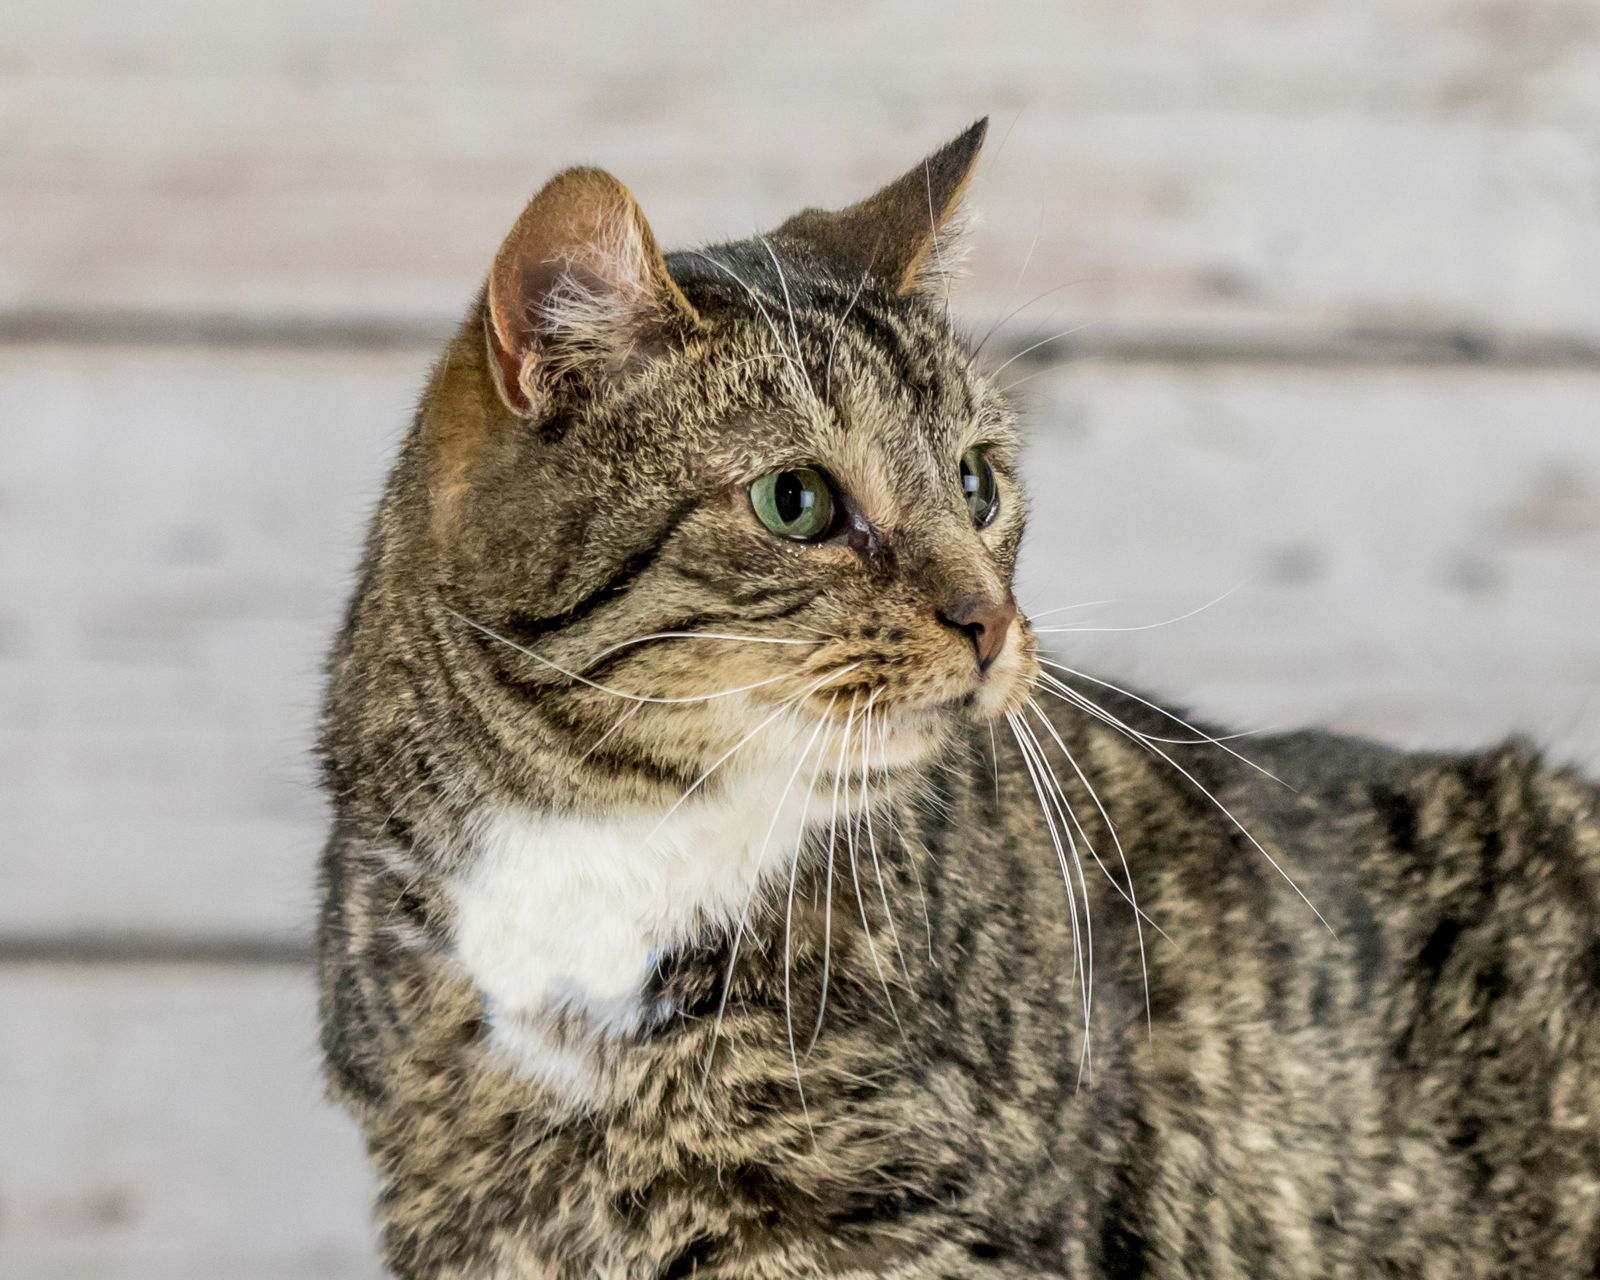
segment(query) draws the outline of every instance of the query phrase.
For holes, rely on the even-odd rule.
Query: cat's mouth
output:
[[[991,662],[974,665],[962,655],[935,654],[924,660],[854,661],[838,669],[837,678],[823,678],[806,699],[814,716],[849,734],[864,724],[905,764],[932,753],[956,722],[989,723],[1022,709],[1039,671],[1034,634],[1024,618],[1018,617],[1012,624],[1005,645]]]

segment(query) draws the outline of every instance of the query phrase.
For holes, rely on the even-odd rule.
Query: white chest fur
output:
[[[456,911],[456,954],[484,995],[494,1042],[526,1071],[570,1093],[585,1094],[593,1087],[595,1041],[640,1029],[653,1015],[642,995],[660,953],[741,918],[762,880],[789,869],[807,824],[828,819],[827,801],[807,800],[807,777],[794,778],[792,762],[775,762],[743,774],[709,796],[697,794],[670,812],[634,811],[607,817],[546,815],[508,807],[481,814],[475,859],[453,886]],[[564,1015],[565,1029],[557,1035],[551,1015]],[[573,1023],[586,1043],[573,1044]]]

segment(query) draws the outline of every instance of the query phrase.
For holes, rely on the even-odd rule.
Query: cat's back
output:
[[[1108,866],[1084,853],[1095,940],[1097,1095],[1092,1140],[1106,1157],[1096,1225],[1110,1274],[1355,1274],[1494,1276],[1592,1274],[1600,1249],[1600,787],[1516,741],[1473,754],[1415,754],[1320,731],[1232,740],[1206,725],[1179,726],[1136,698],[1098,693],[1099,720],[1075,706],[1050,710],[1034,729],[1043,749],[1019,768],[1051,762],[1070,806],[1084,817],[1079,849],[1098,844]],[[1039,819],[1017,815],[1018,857],[1053,857]]]
[[[1068,971],[1094,947],[1090,1051],[1062,1056],[1058,1072],[1081,1100],[1066,1109],[1069,1150],[1096,1152],[1096,1168],[1078,1192],[1104,1275],[1593,1275],[1600,1245],[1600,875],[1600,788],[1516,741],[1471,754],[1414,754],[1318,730],[1239,739],[1190,719],[1180,726],[1137,698],[1097,691],[1101,719],[1071,705],[1028,712],[1037,749],[973,739],[970,827],[998,820],[1009,838],[973,846],[997,865],[973,882],[999,882],[1007,859],[1053,865],[1057,850],[1031,779],[1053,772],[1078,845],[1062,840],[1082,909],[1075,934],[1064,876],[1036,877],[1033,898],[985,899],[1018,937],[1018,954],[1053,946],[1041,965]],[[989,820],[981,806],[994,804],[985,761],[997,762],[1003,803]],[[1041,1016],[1027,991],[1001,995],[1028,1017]]]

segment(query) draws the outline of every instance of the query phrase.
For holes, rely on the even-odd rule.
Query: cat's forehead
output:
[[[943,307],[925,299],[893,296],[865,277],[849,276],[795,247],[761,239],[671,255],[672,274],[717,333],[722,372],[770,410],[760,416],[768,430],[797,442],[850,440],[853,453],[874,442],[878,447],[945,450],[1001,424],[1000,403],[983,381]]]

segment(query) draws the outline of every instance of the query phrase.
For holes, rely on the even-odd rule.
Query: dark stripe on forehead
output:
[[[669,255],[671,272],[693,299],[712,300],[743,309],[758,328],[767,329],[785,353],[793,351],[791,324],[797,329],[809,363],[820,365],[809,372],[820,385],[824,368],[837,347],[853,345],[880,359],[893,386],[904,389],[912,399],[914,413],[931,413],[941,392],[939,352],[953,341],[947,329],[926,307],[886,296],[873,282],[819,272],[813,264],[795,261],[780,243],[773,246],[777,264],[758,240]]]
[[[843,321],[841,341],[849,340],[846,335],[857,334],[880,353],[888,364],[897,381],[915,389],[921,386],[924,381],[919,361],[914,361],[901,328],[870,300],[864,297],[859,299],[847,316],[840,312]]]

